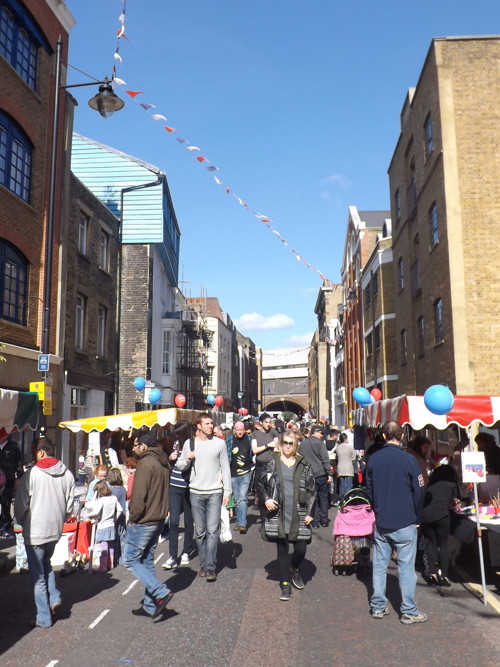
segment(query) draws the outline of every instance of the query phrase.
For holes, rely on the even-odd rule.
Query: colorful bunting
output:
[[[252,210],[244,200],[230,189],[221,179],[214,175],[214,180],[216,184],[224,187],[226,194],[233,195],[238,203],[249,211],[253,216],[261,221],[290,251],[295,257],[297,261],[301,262],[309,269],[317,273],[323,282],[336,287],[339,283],[334,283],[325,277],[321,271],[308,262],[295,251],[281,235],[271,224],[273,220],[262,214]],[[117,43],[113,57],[115,62],[113,68],[112,80],[115,85],[125,85],[125,81],[117,76],[116,63],[123,64],[123,59],[119,52],[120,50],[120,39],[124,38],[129,41],[125,33],[126,7],[127,0],[121,0],[123,4],[123,9],[118,18],[119,26],[117,33]],[[191,144],[185,137],[176,136],[176,141],[183,146],[188,152],[192,153],[202,151],[199,147]],[[195,155],[195,159],[209,171],[212,172],[219,171],[219,168],[211,163],[210,160],[202,155]],[[139,106],[147,112],[151,109],[157,109],[156,105],[143,102],[138,102]],[[166,121],[167,117],[160,113],[155,113],[150,116],[156,121]],[[144,91],[129,90],[125,90],[126,94],[134,99],[139,95]],[[170,126],[162,126],[169,133],[178,134],[179,130]]]

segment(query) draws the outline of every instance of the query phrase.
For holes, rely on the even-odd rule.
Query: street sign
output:
[[[44,382],[40,382],[36,381],[38,382],[30,382],[29,385],[29,391],[37,393],[38,395],[39,400],[43,401],[45,398],[45,384]]]
[[[38,371],[48,371],[49,369],[49,355],[47,354],[39,354],[38,357]]]

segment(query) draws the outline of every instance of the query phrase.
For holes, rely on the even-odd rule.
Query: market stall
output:
[[[21,431],[34,431],[38,428],[39,408],[39,403],[38,394],[34,392],[22,392],[4,389],[0,389],[0,437],[4,437],[12,432]]]
[[[150,428],[157,426],[163,427],[169,424],[175,424],[178,420],[194,421],[201,411],[175,408],[160,409],[114,415],[99,416],[76,420],[60,422],[59,426],[75,433],[82,432],[89,433],[93,431],[102,432],[106,430],[114,431],[118,429],[128,431],[146,426]],[[221,424],[228,420],[232,422],[232,413],[213,411],[210,414],[215,424]]]
[[[426,407],[423,396],[409,396],[403,395],[395,398],[376,401],[354,411],[354,425],[373,428],[393,419],[404,425],[409,425],[417,431],[431,426],[439,431],[443,431],[453,424],[469,430],[469,441],[472,442],[472,432],[480,424],[486,427],[492,427],[500,421],[500,396],[454,396],[451,409],[444,414],[437,414]],[[500,542],[496,530],[498,523],[495,507],[481,508],[478,498],[478,485],[487,481],[485,468],[481,479],[474,479],[474,515],[469,518],[476,523],[483,590],[483,600],[486,605],[486,590],[481,535],[481,529],[488,529],[491,564],[500,563]],[[482,465],[484,468],[484,455]],[[471,454],[467,453],[462,458]]]

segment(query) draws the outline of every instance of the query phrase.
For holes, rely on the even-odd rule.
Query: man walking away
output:
[[[416,459],[401,449],[404,432],[400,424],[394,420],[385,424],[382,431],[386,443],[370,457],[367,466],[367,491],[372,500],[376,519],[375,530],[375,544],[373,562],[373,594],[370,601],[372,618],[380,619],[389,613],[386,594],[387,569],[392,551],[396,549],[400,591],[402,596],[401,611],[401,622],[405,624],[419,623],[427,621],[427,615],[419,611],[414,598],[416,585],[415,560],[417,545],[417,526],[420,522],[423,510],[424,490],[424,481]]]
[[[256,429],[254,431],[252,441],[251,439],[252,452],[255,456],[255,487],[258,488],[258,479],[263,472],[264,468],[271,459],[278,444],[279,433],[272,427],[272,420],[269,414],[265,413],[260,416],[260,428],[257,427],[257,422],[255,422]],[[264,524],[267,512],[263,502],[259,497],[259,502],[261,523]]]
[[[139,437],[133,447],[133,452],[140,458],[135,472],[131,498],[129,502],[129,517],[123,563],[145,587],[143,611],[152,618],[156,618],[170,601],[173,595],[165,584],[158,581],[155,569],[154,554],[168,511],[169,473],[170,468],[166,454],[161,448],[156,447],[156,434],[151,431]]]
[[[341,433],[339,437],[336,449],[337,461],[338,491],[340,499],[349,491],[353,488],[354,468],[353,466],[356,459],[356,453],[353,447],[348,441],[348,437],[346,433]]]
[[[6,481],[4,488],[0,494],[0,538],[9,538],[13,536],[10,532],[12,525],[11,506],[14,495],[16,480],[19,480],[23,474],[22,459],[21,452],[18,445],[9,435],[0,440],[0,469],[2,469],[5,475]]]
[[[245,425],[241,420],[234,423],[233,432],[226,440],[231,472],[231,481],[234,499],[236,519],[239,532],[244,535],[247,531],[247,523],[248,491],[250,483],[252,466],[253,466],[252,457],[251,440],[245,431]]]
[[[332,481],[331,466],[328,451],[325,443],[323,439],[324,434],[323,427],[317,424],[311,427],[310,436],[305,439],[300,443],[299,450],[300,455],[304,457],[311,467],[315,480],[317,496],[313,527],[317,528],[320,524],[324,527],[329,526],[329,520],[328,513],[330,504],[329,499],[329,486]]]
[[[182,471],[191,467],[190,480],[190,492],[192,511],[195,527],[195,537],[197,544],[200,563],[199,576],[206,577],[207,582],[214,582],[217,578],[215,570],[220,524],[221,505],[227,506],[231,490],[231,475],[225,440],[213,436],[214,423],[209,413],[200,413],[195,422],[197,430],[192,449],[190,440],[186,440],[177,467]]]
[[[39,438],[36,447],[36,463],[22,477],[16,495],[14,506],[14,514],[18,523],[22,526],[28,561],[30,574],[34,589],[34,597],[37,614],[32,626],[47,628],[52,626],[53,620],[61,604],[61,596],[55,582],[55,576],[50,563],[57,542],[61,536],[64,522],[71,513],[73,504],[74,484],[74,477],[62,462],[54,458],[54,445],[45,438]]]

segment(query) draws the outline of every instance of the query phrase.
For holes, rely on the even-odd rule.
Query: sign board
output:
[[[93,431],[88,434],[88,456],[100,456],[100,432]]]
[[[462,452],[461,458],[462,464],[462,478],[463,483],[482,483],[486,481],[486,469],[484,452],[473,451],[475,452]]]
[[[37,393],[38,395],[39,400],[42,401],[45,399],[45,382],[41,382],[37,381],[39,382],[30,382],[29,385],[29,391],[32,392]]]
[[[52,387],[50,386],[45,386],[45,396],[43,402],[43,414],[46,415],[52,415]]]
[[[48,371],[49,369],[49,355],[47,354],[39,354],[38,357],[38,371]]]

